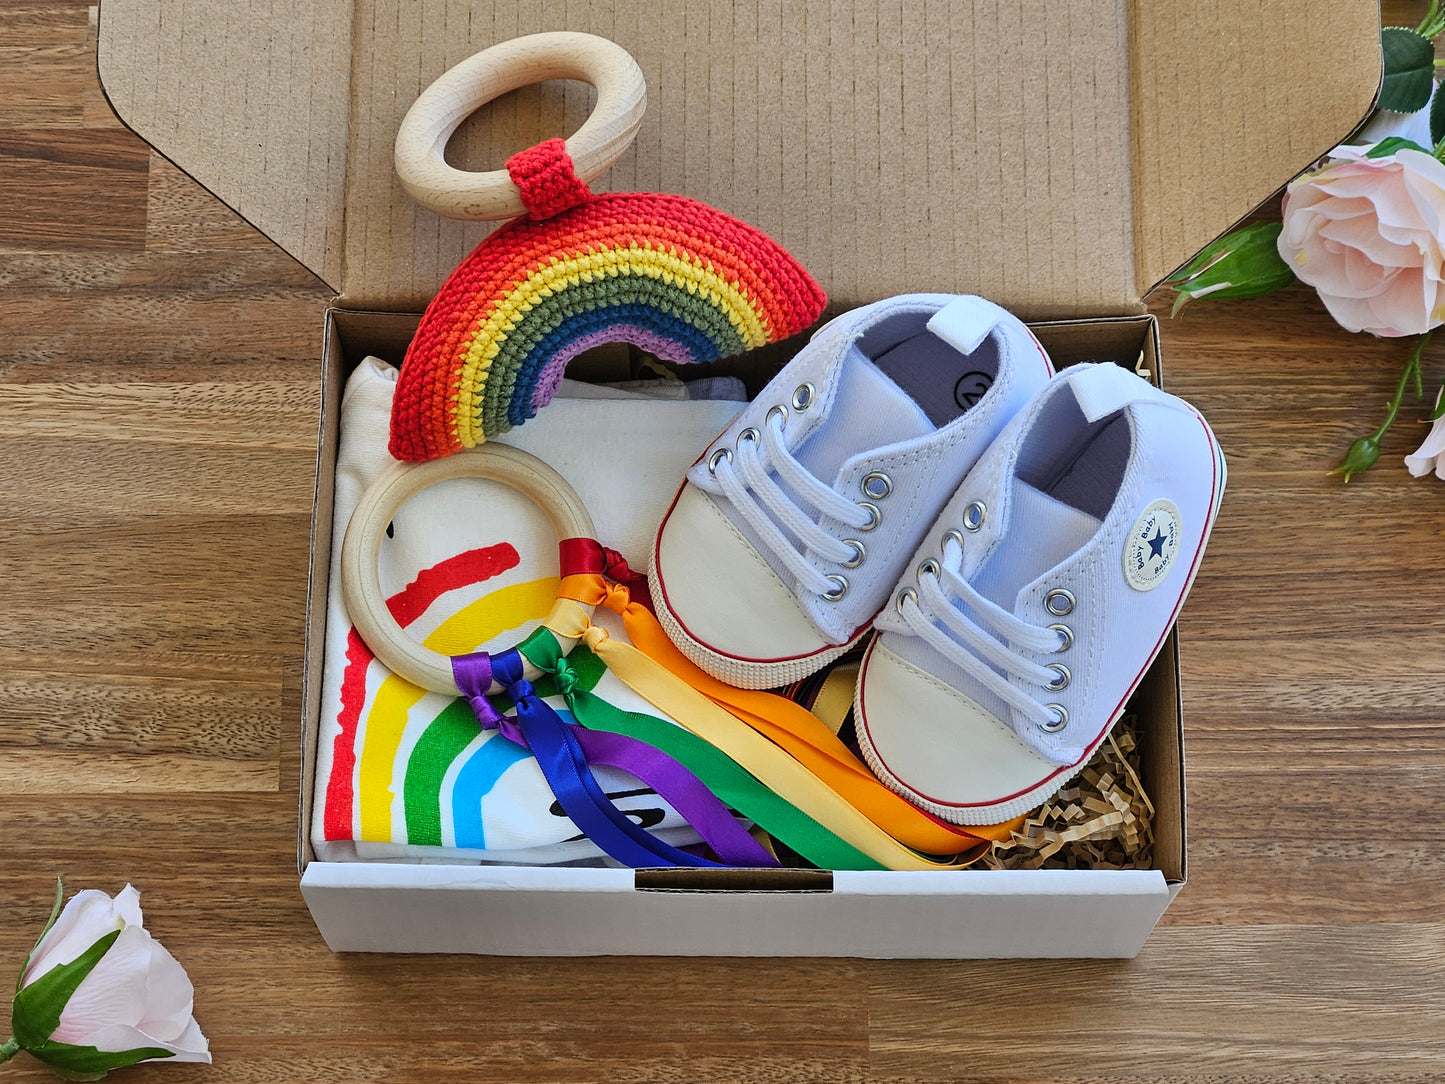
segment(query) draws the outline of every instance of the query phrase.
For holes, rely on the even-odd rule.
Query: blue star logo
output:
[[[1156,523],[1156,533],[1154,537],[1146,540],[1150,548],[1150,554],[1151,558],[1159,558],[1163,556],[1162,552],[1166,541],[1166,539],[1161,530]]]

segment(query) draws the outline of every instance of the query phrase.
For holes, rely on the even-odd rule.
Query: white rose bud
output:
[[[1416,452],[1405,457],[1405,463],[1410,474],[1414,477],[1421,477],[1433,472],[1439,478],[1445,479],[1445,415],[1441,411],[1442,398],[1445,398],[1445,387],[1436,397],[1435,412],[1430,431]]]
[[[0,1046],[0,1062],[25,1049],[68,1079],[99,1080],[110,1070],[143,1061],[211,1062],[208,1044],[193,1017],[193,986],[181,964],[143,928],[138,892],[128,884],[114,899],[96,890],[80,891],[59,912],[28,957],[12,1007],[13,1039]]]

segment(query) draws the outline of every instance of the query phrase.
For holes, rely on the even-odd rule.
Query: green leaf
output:
[[[35,951],[48,933],[53,927],[61,911],[63,895],[63,886],[61,878],[57,875],[57,886],[55,902],[48,919],[36,941],[22,965],[16,981],[16,993],[20,991],[25,972]]]
[[[1248,243],[1265,232],[1271,232],[1276,239],[1282,228],[1282,223],[1260,223],[1231,232],[1213,241],[1176,272],[1164,280],[1168,285],[1177,285],[1193,278],[1201,273],[1223,256]]]
[[[1430,150],[1409,139],[1397,136],[1389,136],[1377,143],[1366,153],[1365,157],[1372,159],[1384,157],[1403,149],[1411,149],[1430,155]]]
[[[1364,156],[1369,159],[1382,158],[1403,149],[1410,149],[1430,154],[1430,150],[1409,139],[1397,136],[1389,136],[1377,143]]]
[[[1166,280],[1178,292],[1173,315],[1190,301],[1203,298],[1244,298],[1261,296],[1278,290],[1295,282],[1295,276],[1278,252],[1277,243],[1282,227],[1280,222],[1253,224],[1228,234],[1212,243],[1181,269]]]
[[[1431,139],[1434,144],[1438,144],[1445,139],[1445,95],[1436,95],[1431,104],[1430,113],[1430,125]]]
[[[16,994],[12,1007],[12,1026],[15,1036],[27,1050],[36,1053],[46,1042],[59,1024],[62,1010],[85,977],[89,974],[119,936],[121,930],[113,930],[99,939],[75,960],[50,970]]]
[[[1438,420],[1445,415],[1445,386],[1443,386],[1437,394],[1435,405],[1429,419],[1432,422]]]
[[[1381,36],[1384,72],[1379,101],[1379,107],[1401,113],[1413,113],[1423,108],[1429,101],[1433,86],[1434,44],[1416,31],[1402,27],[1385,27]]]
[[[94,1047],[47,1041],[38,1048],[30,1048],[30,1053],[46,1063],[60,1075],[72,1080],[100,1080],[111,1070],[126,1067],[144,1060],[175,1057],[174,1053],[164,1048],[138,1048],[119,1052],[101,1051]]]

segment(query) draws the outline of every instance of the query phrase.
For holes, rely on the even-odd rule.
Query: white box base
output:
[[[867,957],[872,958],[1126,957],[1136,954],[1175,894],[1160,871],[1019,871],[833,872],[831,890],[677,890],[636,888],[633,870],[526,867],[414,866],[311,862],[302,877],[302,893],[326,941],[334,951],[453,953],[523,956],[642,955]]]

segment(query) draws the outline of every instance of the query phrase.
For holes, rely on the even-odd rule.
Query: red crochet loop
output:
[[[541,221],[586,202],[591,198],[590,187],[576,175],[572,161],[561,138],[552,138],[513,155],[505,164],[512,181],[517,185],[531,221]]]

